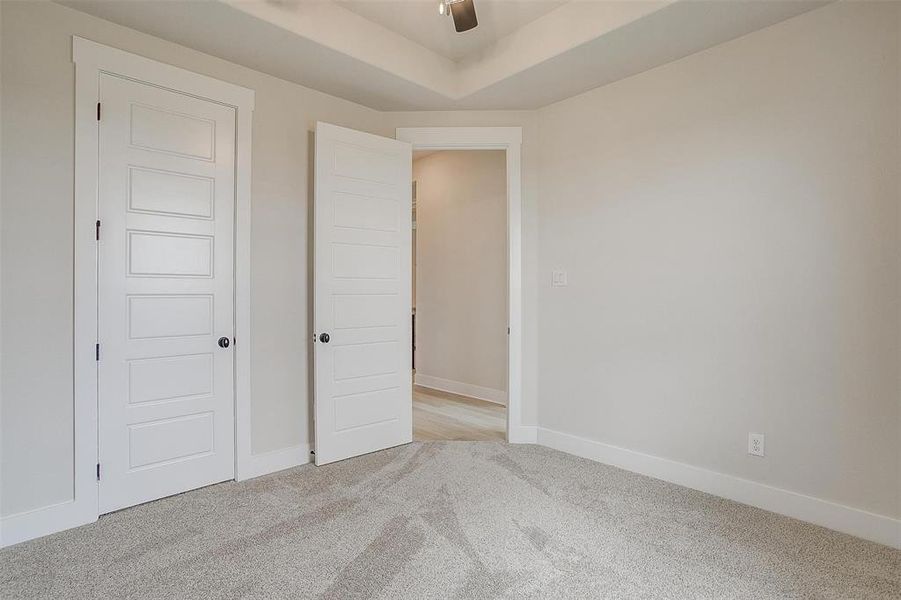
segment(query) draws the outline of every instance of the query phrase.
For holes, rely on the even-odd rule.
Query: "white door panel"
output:
[[[233,350],[217,346],[219,337],[233,337],[233,265],[235,113],[233,108],[112,75],[101,76],[100,169],[99,217],[102,223],[98,257],[99,398],[100,512],[104,513],[234,477],[234,427]]]
[[[316,151],[314,255],[314,327],[317,335],[327,333],[329,342],[314,341],[315,385],[315,461],[319,465],[412,441],[411,352],[411,223],[410,194],[412,157],[410,144],[317,122]]]

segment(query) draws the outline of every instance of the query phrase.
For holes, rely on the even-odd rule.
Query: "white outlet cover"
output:
[[[552,272],[552,286],[557,287],[563,287],[567,286],[567,272],[560,270],[556,270]]]
[[[748,440],[748,454],[756,456],[765,456],[765,435],[761,433],[749,433]]]

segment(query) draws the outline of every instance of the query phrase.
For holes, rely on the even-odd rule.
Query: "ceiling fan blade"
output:
[[[472,0],[463,0],[462,2],[458,2],[450,5],[451,12],[453,17],[456,32],[464,32],[474,28],[478,25],[474,4]]]

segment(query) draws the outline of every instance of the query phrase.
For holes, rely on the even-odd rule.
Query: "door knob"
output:
[[[328,333],[321,333],[319,337],[320,342],[324,343],[328,343],[330,341],[330,337]]]
[[[218,341],[218,345],[222,348],[228,348],[230,344],[230,341],[228,337],[220,337]]]

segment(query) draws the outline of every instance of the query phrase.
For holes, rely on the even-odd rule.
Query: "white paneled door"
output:
[[[234,474],[233,300],[234,294],[233,256],[235,152],[235,108],[104,73],[101,77],[98,274],[100,513],[110,511],[232,478]]]
[[[411,144],[322,123],[317,123],[315,142],[314,257],[314,375],[315,463],[320,465],[412,441],[411,322]]]

